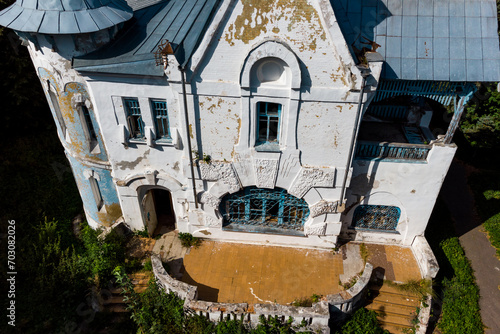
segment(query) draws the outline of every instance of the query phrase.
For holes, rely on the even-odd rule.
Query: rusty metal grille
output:
[[[249,187],[237,193],[228,195],[223,199],[221,206],[221,211],[224,215],[225,225],[233,224],[275,228],[303,231],[303,226],[309,214],[309,208],[306,202],[289,194],[283,189],[261,189],[253,187]]]
[[[400,217],[401,211],[398,207],[378,205],[359,205],[355,210],[353,217],[352,226],[357,229],[365,229],[378,230],[395,231]]]

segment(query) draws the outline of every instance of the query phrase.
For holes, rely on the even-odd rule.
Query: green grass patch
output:
[[[441,318],[437,325],[438,329],[443,333],[469,334],[484,333],[484,326],[481,319],[479,304],[479,289],[475,282],[474,274],[469,262],[465,256],[464,251],[459,242],[458,238],[454,237],[442,241],[441,246],[454,271],[455,275],[451,279],[445,278],[442,283],[443,285],[443,305]]]

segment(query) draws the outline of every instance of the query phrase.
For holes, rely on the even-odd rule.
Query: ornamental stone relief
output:
[[[221,162],[213,162],[207,163],[203,162],[199,162],[199,166],[202,179],[209,181],[219,181],[228,186],[230,194],[242,189],[238,178],[233,168],[231,163]]]
[[[331,202],[324,200],[322,200],[310,207],[310,214],[312,218],[316,217],[323,214],[332,213],[337,213],[338,201]]]
[[[276,178],[278,167],[278,160],[254,159],[254,165],[256,181],[256,186],[260,188],[264,188],[273,189],[275,185]]]
[[[303,166],[299,173],[295,179],[289,193],[301,199],[312,187],[333,187],[335,178],[335,169],[323,169],[306,167],[305,169]]]
[[[221,220],[208,215],[204,215],[204,225],[208,227],[221,227],[222,225]]]
[[[218,209],[219,206],[221,201],[219,198],[213,195],[208,192],[204,192],[201,194],[200,201],[200,202],[208,205],[212,207],[213,208]]]
[[[308,235],[325,235],[326,233],[326,223],[319,223],[321,224],[317,224],[310,226],[305,226],[305,234]]]

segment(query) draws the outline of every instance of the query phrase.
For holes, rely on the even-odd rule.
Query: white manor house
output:
[[[20,0],[0,13],[0,24],[14,30],[27,47],[44,90],[82,198],[89,225],[109,227],[121,221],[134,230],[174,229],[201,237],[236,242],[327,248],[336,247],[341,239],[410,246],[422,237],[456,149],[452,140],[466,102],[474,95],[477,81],[500,81],[500,58],[495,1],[433,0],[268,0],[126,0]],[[435,105],[455,106],[448,128],[438,129],[432,123],[442,117]]]

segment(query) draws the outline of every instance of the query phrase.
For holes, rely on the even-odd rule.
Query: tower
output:
[[[121,214],[117,192],[112,181],[111,170],[105,144],[100,130],[99,121],[84,78],[71,67],[72,58],[90,53],[109,42],[132,16],[133,12],[124,0],[79,1],[69,0],[44,1],[40,0],[27,1],[19,0],[0,13],[0,24],[14,30],[28,49],[56,123],[59,137],[69,161],[83,201],[84,208],[89,224],[94,227],[111,225]]]

